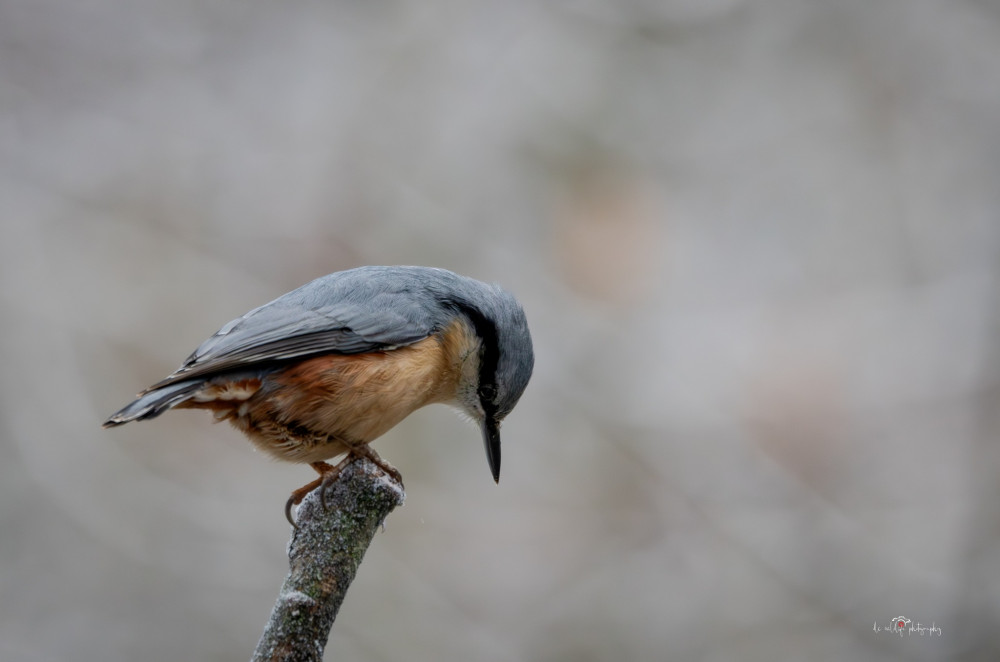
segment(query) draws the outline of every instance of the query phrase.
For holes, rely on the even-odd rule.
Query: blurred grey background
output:
[[[140,389],[164,376],[221,324],[315,277],[362,264],[427,264],[502,283],[525,304],[536,343],[536,376],[504,429],[504,474],[498,487],[491,481],[477,431],[441,406],[420,411],[374,446],[404,474],[409,498],[376,538],[335,624],[327,660],[1000,660],[1000,296],[1000,5],[989,0],[816,2],[723,0],[531,2],[216,2],[0,0],[0,660],[244,660],[250,656],[285,573],[288,528],[280,510],[290,490],[314,478],[309,467],[273,463],[204,412],[174,412],[154,421],[105,432],[99,423]],[[877,632],[897,615],[940,628],[940,636]]]

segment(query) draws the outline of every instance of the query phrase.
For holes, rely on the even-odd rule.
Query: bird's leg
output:
[[[335,481],[340,472],[350,459],[350,454],[335,466],[323,461],[309,463],[320,475],[317,479],[293,491],[285,506],[286,519],[296,528],[298,528],[292,516],[292,508],[300,503],[307,494],[318,487],[322,487],[320,494],[321,503],[324,509],[326,508],[325,498],[325,490],[328,485]]]
[[[370,460],[402,486],[402,476],[398,470],[380,457],[378,453],[366,443],[353,443],[342,440],[339,442],[348,448],[348,455],[334,466],[322,461],[309,463],[320,475],[317,479],[293,491],[286,503],[285,508],[286,518],[294,528],[298,528],[292,516],[292,508],[300,503],[308,493],[319,487],[320,491],[320,503],[324,510],[327,506],[325,497],[328,487],[336,481],[344,467],[355,458],[362,457]]]
[[[348,447],[350,454],[359,457],[363,457],[369,460],[375,464],[402,486],[403,484],[401,473],[394,467],[382,458],[369,444],[363,443],[351,443],[342,441],[341,443]]]

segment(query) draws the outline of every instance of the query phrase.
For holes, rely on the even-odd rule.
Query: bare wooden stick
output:
[[[405,500],[403,488],[370,460],[362,458],[347,465],[326,492],[326,510],[322,507],[318,488],[307,495],[297,510],[297,528],[293,531],[288,550],[290,569],[263,633],[252,658],[252,662],[321,662],[330,631],[346,592],[376,531],[391,511]]]

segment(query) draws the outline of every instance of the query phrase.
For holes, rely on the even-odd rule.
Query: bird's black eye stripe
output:
[[[479,399],[485,415],[490,418],[495,418],[497,412],[499,408],[495,402],[496,388],[492,385],[480,386],[478,393]]]
[[[483,402],[494,402],[496,395],[496,389],[494,385],[490,384],[480,385],[478,395]]]
[[[465,316],[472,324],[477,335],[481,340],[478,396],[485,413],[491,416],[496,413],[498,408],[495,402],[497,392],[496,385],[496,374],[499,361],[499,352],[498,333],[495,323],[476,308],[464,302],[458,301],[450,301],[451,305]]]

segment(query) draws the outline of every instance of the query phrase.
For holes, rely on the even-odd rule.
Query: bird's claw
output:
[[[326,511],[327,507],[326,492],[338,479],[343,468],[350,462],[357,458],[364,457],[370,460],[374,463],[401,486],[403,485],[401,473],[394,467],[383,459],[372,449],[366,445],[356,448],[352,448],[347,457],[334,466],[324,462],[318,462],[312,463],[313,468],[320,473],[320,477],[313,481],[293,491],[286,502],[284,511],[286,518],[295,530],[299,528],[293,516],[293,507],[302,502],[306,495],[318,487],[321,507]]]

